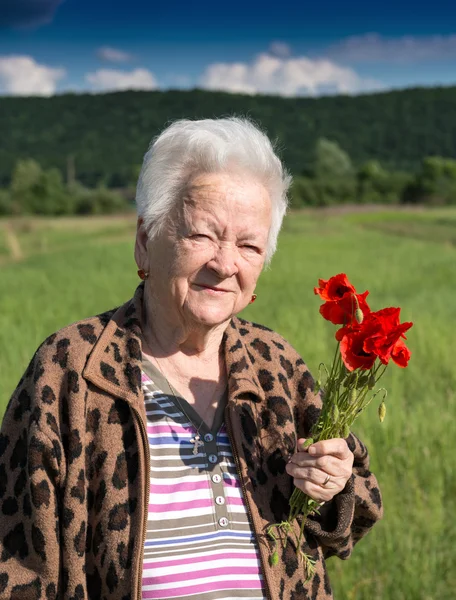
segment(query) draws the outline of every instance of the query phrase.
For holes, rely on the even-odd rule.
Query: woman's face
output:
[[[142,244],[145,248],[143,259],[137,260],[138,265],[151,273],[145,285],[154,302],[166,311],[171,319],[183,320],[190,325],[216,326],[228,320],[248,305],[264,263],[268,236],[271,222],[271,202],[267,191],[257,180],[247,176],[220,173],[198,175],[191,182],[160,235],[152,241],[147,240],[144,232],[138,231],[137,249]]]

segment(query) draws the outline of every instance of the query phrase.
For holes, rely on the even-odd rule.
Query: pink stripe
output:
[[[214,582],[201,585],[184,587],[176,589],[162,590],[142,591],[142,599],[158,599],[163,600],[166,598],[174,597],[177,593],[180,595],[196,595],[212,591],[237,589],[256,590],[263,588],[260,580],[246,581],[235,581],[223,582]]]
[[[227,500],[227,504],[230,505],[244,506],[244,502],[242,498],[236,498],[228,497]]]
[[[167,425],[161,425],[147,424],[147,433],[164,433],[170,435],[174,433],[184,433],[189,431],[189,427],[184,427],[180,425],[176,424],[165,426]],[[177,440],[176,443],[177,445]]]
[[[210,499],[200,499],[196,500],[190,500],[187,502],[172,503],[162,504],[149,504],[148,511],[150,513],[161,512],[180,511],[193,509],[198,508],[204,508],[213,506],[213,501]]]
[[[198,563],[201,562],[206,562],[219,559],[223,560],[232,558],[237,560],[258,558],[256,552],[248,553],[238,553],[232,552],[230,553],[224,553],[219,555],[201,556],[171,560],[160,562],[152,562],[150,563],[144,562],[144,569],[159,569],[172,566],[178,566]]]
[[[201,481],[189,482],[185,483],[185,482],[167,485],[155,484],[150,484],[150,493],[171,493],[184,492],[204,489],[209,490],[209,483],[206,479]]]
[[[143,586],[150,585],[162,585],[168,583],[175,583],[183,581],[185,582],[194,579],[198,579],[207,577],[220,576],[220,578],[223,582],[223,575],[259,575],[260,571],[259,567],[215,567],[211,569],[198,570],[191,572],[174,573],[169,575],[150,577],[143,578],[142,582]]]

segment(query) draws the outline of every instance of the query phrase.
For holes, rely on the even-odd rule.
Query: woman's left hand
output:
[[[348,480],[351,476],[354,457],[345,440],[340,438],[336,438],[313,443],[307,450],[302,450],[305,439],[298,440],[298,450],[290,459],[286,467],[287,473],[294,478],[294,484],[306,494],[318,502],[326,502],[330,500],[337,494],[343,490]]]

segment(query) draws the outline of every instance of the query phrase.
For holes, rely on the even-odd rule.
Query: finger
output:
[[[319,455],[331,455],[343,460],[350,457],[351,452],[345,440],[341,438],[332,438],[334,439],[324,440],[316,442],[309,447],[307,451],[309,454],[314,456]]]
[[[302,479],[294,479],[294,485],[306,494],[311,498],[318,502],[327,502],[333,498],[339,490],[337,489],[327,489],[320,486],[314,484],[306,480]]]
[[[305,453],[298,452],[290,458],[288,465],[293,465],[299,468],[318,469],[334,477],[347,477],[351,475],[352,467],[351,462],[347,460],[343,461],[330,455],[313,457]]]
[[[332,477],[327,473],[319,469],[310,467],[306,468],[299,467],[293,463],[289,463],[286,468],[288,474],[296,479],[302,479],[308,481],[309,483],[330,489],[337,487],[336,481],[336,477]],[[345,483],[345,478],[342,479]]]

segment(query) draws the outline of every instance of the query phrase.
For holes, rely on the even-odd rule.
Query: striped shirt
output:
[[[219,404],[212,429],[207,426],[183,398],[174,396],[165,379],[144,356],[142,383],[146,403],[147,427],[151,461],[149,505],[142,582],[142,599],[175,600],[185,598],[204,600],[264,600],[263,581],[257,544],[250,525],[227,433],[222,420],[226,398]],[[202,444],[196,448],[192,442],[198,433]]]

